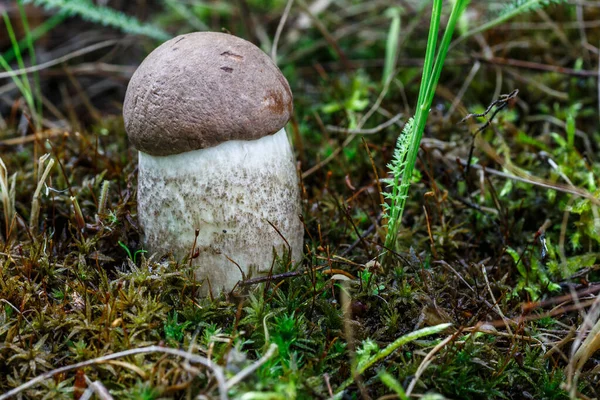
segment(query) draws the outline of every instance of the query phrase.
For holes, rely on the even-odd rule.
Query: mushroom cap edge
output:
[[[164,43],[151,52],[135,72],[128,85],[123,108],[125,127],[130,140],[138,150],[154,156],[166,156],[215,146],[228,140],[253,140],[275,133],[285,126],[292,114],[293,108],[292,95],[287,81],[278,68],[264,52],[250,42],[232,35],[215,32],[197,32],[179,36]]]

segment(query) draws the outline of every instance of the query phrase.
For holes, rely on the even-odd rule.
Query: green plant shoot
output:
[[[454,4],[450,16],[440,47],[436,57],[437,37],[440,23],[443,0],[435,0],[433,6],[422,78],[415,116],[407,122],[401,135],[398,139],[393,159],[389,166],[392,177],[387,181],[392,192],[384,194],[389,203],[385,205],[387,224],[388,228],[385,243],[386,249],[395,250],[398,231],[406,201],[421,139],[429,113],[437,85],[455,27],[460,16],[467,7],[469,0],[457,0]]]

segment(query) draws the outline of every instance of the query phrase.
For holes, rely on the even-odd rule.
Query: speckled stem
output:
[[[274,224],[290,245],[293,259],[298,260],[302,257],[303,229],[299,216],[301,211],[298,181],[293,154],[284,129],[275,134],[251,141],[228,141],[215,147],[169,156],[152,156],[139,151],[138,212],[140,223],[145,233],[145,245],[151,254],[163,255],[171,252],[180,261],[191,254],[197,228],[200,233],[196,241],[196,249],[200,253],[193,261],[198,279],[209,279],[214,293],[233,288],[242,277],[238,268],[228,257],[240,266],[248,278],[267,273],[273,262],[273,247],[281,254],[286,243],[268,221]]]

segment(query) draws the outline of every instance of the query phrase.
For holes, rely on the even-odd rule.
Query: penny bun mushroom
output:
[[[295,159],[284,128],[292,113],[292,96],[288,83],[277,67],[265,53],[246,40],[224,33],[199,32],[179,36],[166,42],[154,50],[137,69],[128,85],[123,111],[126,130],[131,142],[139,152],[138,203],[138,218],[144,233],[144,244],[151,254],[173,253],[179,260],[192,255],[197,278],[208,279],[213,291],[231,290],[242,278],[241,268],[247,278],[268,272],[273,264],[274,249],[280,254],[289,247],[296,261],[302,256],[303,228],[300,218],[300,198]]]

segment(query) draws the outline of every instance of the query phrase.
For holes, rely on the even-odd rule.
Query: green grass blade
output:
[[[413,140],[415,126],[413,121],[405,127],[402,133],[403,138],[399,138],[396,147],[400,152],[401,157],[395,156],[392,171],[393,178],[392,187],[392,195],[390,199],[390,211],[388,214],[388,228],[385,241],[385,247],[394,251],[396,245],[397,233],[400,225],[408,191],[407,185],[409,185],[410,179],[404,180],[407,170],[412,177],[412,169],[414,165],[404,161],[408,158]],[[442,0],[435,0],[432,11],[422,78],[417,105],[417,116],[419,107],[423,100],[426,96],[425,91],[429,82],[434,60],[441,15]]]
[[[33,100],[35,108],[31,110],[37,131],[41,128],[42,105],[41,92],[41,88],[40,83],[39,74],[36,70],[33,74]],[[23,28],[25,32],[25,41],[26,43],[31,65],[36,65],[37,63],[35,51],[33,45],[33,40],[29,26],[25,10],[23,5],[22,0],[18,0],[17,2]],[[19,42],[16,43],[16,48],[19,49]]]
[[[13,81],[21,93],[32,113],[35,111],[34,107],[33,98],[30,85],[28,79],[25,77],[21,78],[11,74]],[[20,68],[25,69],[21,53],[17,43],[13,28],[7,13],[5,11],[1,14],[5,23],[8,34],[15,53],[15,57]],[[4,59],[0,57],[0,64],[8,73],[12,73],[12,69],[8,63]]]
[[[434,3],[430,23],[430,28],[427,41],[427,45],[421,83],[417,105],[418,106],[423,103],[425,96],[425,90],[427,89],[431,74],[436,52],[437,42],[437,37],[439,29],[441,16],[442,0],[434,0]]]
[[[436,58],[435,56],[438,30],[440,25],[442,1],[436,0],[433,7],[422,79],[416,111],[413,124],[410,128],[409,144],[408,144],[405,157],[400,164],[393,162],[392,195],[387,197],[391,200],[389,207],[391,216],[385,241],[385,247],[394,250],[396,246],[397,233],[401,220],[409,190],[414,167],[418,153],[420,143],[442,69],[458,19],[469,3],[469,0],[457,0],[454,5]]]
[[[393,390],[400,399],[401,400],[409,400],[409,399],[399,381],[386,371],[381,371],[379,375],[380,380],[389,388]]]
[[[404,345],[420,338],[433,335],[442,332],[452,325],[451,323],[445,323],[434,326],[420,329],[402,336],[383,349],[379,351],[367,361],[358,366],[356,373],[358,375],[362,374],[376,363],[382,360]],[[343,383],[338,389],[338,395],[354,381],[354,378],[350,378]]]
[[[384,68],[382,76],[382,84],[385,84],[395,69],[397,61],[398,51],[398,47],[401,25],[400,10],[395,7],[388,10],[391,15],[391,19],[392,19],[386,42],[386,48]]]
[[[51,17],[35,28],[29,32],[32,41],[34,42],[49,32],[61,23],[68,17],[67,13],[59,12]],[[2,56],[9,64],[15,57],[15,51],[10,47]],[[21,50],[27,46],[28,38],[23,38],[18,43],[19,50]]]

